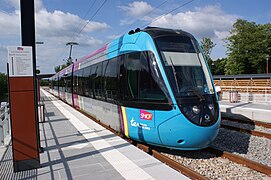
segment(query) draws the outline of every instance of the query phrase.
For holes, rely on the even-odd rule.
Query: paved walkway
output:
[[[222,115],[227,117],[244,119],[247,120],[253,120],[260,121],[264,122],[271,123],[271,105],[268,103],[259,103],[245,102],[231,103],[228,101],[220,101],[220,104]]]
[[[13,173],[12,150],[11,146],[8,147],[4,154],[0,167],[0,179],[59,179],[99,179],[97,180],[125,179],[188,179],[186,177],[135,147],[102,127],[61,101],[44,91],[43,95],[45,98],[46,118],[46,122],[40,124],[41,144],[45,152],[40,154],[41,168],[17,173]]]

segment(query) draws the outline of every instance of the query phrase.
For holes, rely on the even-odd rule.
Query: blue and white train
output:
[[[87,113],[103,123],[122,133],[127,137],[137,141],[153,145],[176,149],[187,150],[201,149],[207,147],[215,138],[218,132],[220,124],[220,113],[218,101],[210,71],[201,49],[196,39],[190,34],[181,30],[148,27],[143,30],[137,29],[126,34],[79,60],[73,64],[54,75],[51,79],[51,92],[69,104]]]

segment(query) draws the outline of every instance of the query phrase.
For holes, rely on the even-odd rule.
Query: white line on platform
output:
[[[67,117],[69,120],[76,128],[87,140],[92,139],[98,139],[94,141],[89,141],[93,146],[96,150],[98,150],[101,154],[125,179],[155,179],[151,176],[125,156],[116,149],[114,148],[107,142],[104,139],[100,138],[98,134],[94,132],[95,129],[92,130],[78,119],[75,115],[68,111],[66,108],[70,108],[70,107],[59,100],[57,101],[52,101],[53,104],[61,111],[63,115]],[[47,97],[51,97],[52,95],[43,90],[41,90]],[[92,132],[90,133],[84,133],[88,128]]]
[[[236,107],[228,105],[221,105],[220,103],[220,107],[227,108],[237,109],[250,110],[258,111],[267,112],[271,112],[270,110],[261,109],[255,108],[241,107]]]

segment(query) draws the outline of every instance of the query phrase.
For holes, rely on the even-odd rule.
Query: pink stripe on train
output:
[[[74,64],[74,69],[75,71],[81,68],[79,68],[80,63],[81,63],[86,60],[98,54],[107,50],[108,44],[105,45],[99,49],[86,56],[82,58],[76,62]]]

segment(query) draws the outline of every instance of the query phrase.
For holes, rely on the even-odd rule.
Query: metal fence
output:
[[[11,129],[10,122],[10,114],[9,103],[5,102],[3,102],[1,103],[0,114],[0,146],[8,145],[8,144],[10,140]]]
[[[45,122],[45,107],[44,98],[41,97],[39,102],[38,103],[38,118],[39,122]]]

